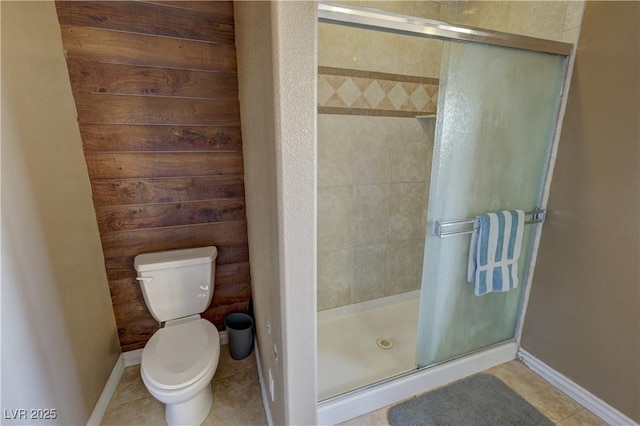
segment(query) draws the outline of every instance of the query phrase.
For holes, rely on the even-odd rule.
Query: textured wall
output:
[[[90,179],[122,350],[141,349],[158,327],[145,305],[133,266],[133,258],[139,253],[212,245],[218,246],[215,290],[212,303],[203,316],[222,329],[224,316],[233,311],[246,311],[251,294],[244,197],[242,145],[241,141],[234,38],[233,6],[231,2],[73,2],[56,2]]]
[[[267,2],[236,2],[234,6],[236,22],[236,36],[238,51],[238,77],[244,141],[244,154],[249,247],[252,258],[251,269],[257,339],[264,377],[271,371],[275,381],[275,401],[268,401],[274,424],[284,424],[283,359],[276,361],[272,355],[274,346],[282,348],[281,307],[280,249],[278,215],[278,187],[276,164],[275,117],[272,113],[274,102],[271,21],[271,4]],[[266,327],[267,321],[271,326],[271,333],[267,333]]]
[[[316,362],[315,249],[316,245],[315,230],[315,82],[317,78],[315,57],[316,23],[315,2],[236,2],[236,9],[240,96],[243,118],[250,248],[252,259],[251,267],[255,293],[256,327],[263,371],[267,379],[270,369],[274,378],[275,395],[269,406],[274,424],[316,424]],[[271,325],[271,333],[267,333],[267,320]]]
[[[640,232],[638,220],[640,216],[639,130],[640,57],[638,47],[640,20],[640,4],[636,2],[588,2],[585,12],[548,205],[550,213],[544,228],[522,338],[523,348],[636,421],[640,421],[640,293],[639,278]]]
[[[120,352],[96,221],[91,200],[91,192],[64,56],[54,2],[2,2],[2,332],[2,405],[4,409],[53,408],[58,409],[58,417],[51,424],[85,424],[93,410]]]

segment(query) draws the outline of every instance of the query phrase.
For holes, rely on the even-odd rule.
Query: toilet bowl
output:
[[[220,351],[219,336],[217,328],[196,314],[195,316],[168,323],[154,334],[143,350],[141,368],[142,379],[150,394],[166,405],[165,418],[169,425],[186,424],[198,425],[208,416],[212,402],[211,381],[218,365]]]

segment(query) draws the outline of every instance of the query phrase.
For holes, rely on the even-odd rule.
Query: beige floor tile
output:
[[[113,425],[124,426],[166,425],[164,418],[164,404],[151,397],[140,399],[109,408],[101,424],[107,426]]]
[[[140,374],[140,365],[126,367],[117,387],[110,405],[114,407],[122,404],[141,399],[146,398],[151,396],[142,381]]]
[[[211,410],[203,425],[266,425],[266,419],[261,397],[259,382],[256,371],[249,371],[226,378],[214,381],[213,386],[214,402]]]
[[[248,357],[242,360],[234,360],[230,354],[229,345],[223,345],[221,347],[219,363],[212,381],[214,381],[249,371],[256,371],[256,362],[255,355],[253,351]]]
[[[518,361],[512,361],[485,371],[499,378],[536,408],[553,422],[557,422],[570,416],[583,409],[581,405],[574,401],[530,370],[525,365]]]
[[[387,414],[389,407],[385,407],[355,418],[340,424],[339,426],[388,426]]]
[[[559,426],[606,426],[606,423],[589,411],[584,409],[556,423]]]

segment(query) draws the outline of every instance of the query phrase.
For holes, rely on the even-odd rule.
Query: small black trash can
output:
[[[251,353],[253,345],[253,319],[248,314],[240,313],[233,313],[226,316],[224,322],[227,330],[231,357],[236,360],[240,360],[246,358]]]

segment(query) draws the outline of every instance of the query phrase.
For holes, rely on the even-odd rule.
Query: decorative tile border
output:
[[[355,70],[350,69],[327,67],[318,67],[318,113],[329,114],[364,115],[378,116],[411,117],[422,114],[431,114],[436,112],[439,80],[431,78]]]

